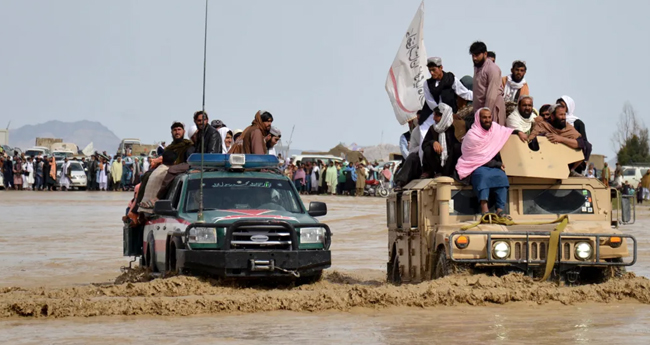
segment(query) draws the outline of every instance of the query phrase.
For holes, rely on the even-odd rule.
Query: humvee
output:
[[[577,161],[575,154],[582,154],[563,145],[550,144],[545,138],[539,138],[540,150],[534,152],[515,138],[511,138],[501,152],[510,184],[505,211],[513,218],[514,225],[491,222],[486,216],[481,222],[480,205],[471,187],[446,177],[410,181],[401,191],[393,193],[387,199],[388,251],[387,280],[393,283],[415,283],[443,277],[461,271],[469,270],[493,273],[519,271],[536,278],[544,277],[548,265],[551,278],[562,283],[602,282],[623,272],[625,267],[636,263],[636,238],[619,231],[612,210],[612,191],[597,179],[582,177],[569,177],[568,163]],[[550,251],[551,234],[555,229],[557,245]],[[489,200],[490,209],[494,211],[494,200]]]

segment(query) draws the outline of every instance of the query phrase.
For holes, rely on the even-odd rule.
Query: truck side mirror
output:
[[[153,212],[158,215],[169,216],[174,216],[174,217],[178,215],[178,211],[173,208],[172,205],[172,201],[170,200],[159,200],[155,202],[155,203]]]
[[[310,202],[309,207],[308,214],[313,217],[325,216],[327,213],[327,207],[325,203],[321,202]]]

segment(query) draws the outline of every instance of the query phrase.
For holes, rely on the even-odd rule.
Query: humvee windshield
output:
[[[260,209],[284,211],[298,213],[302,212],[298,199],[289,181],[284,180],[257,178],[205,178],[203,192],[204,200],[203,204],[204,210],[227,210],[250,209]],[[186,196],[186,212],[198,212],[200,179],[191,179],[188,184]]]
[[[590,191],[579,189],[557,189],[551,190],[529,189],[523,191],[523,198],[524,214],[593,214],[592,198]]]

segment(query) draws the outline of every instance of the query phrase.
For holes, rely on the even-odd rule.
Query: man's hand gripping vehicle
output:
[[[276,172],[279,162],[275,156],[205,154],[203,166],[203,200],[204,222],[198,219],[200,196],[199,192],[201,160],[199,153],[189,157],[190,171],[174,178],[166,199],[155,202],[154,213],[143,226],[132,228],[124,226],[124,256],[141,256],[141,264],[150,268],[154,272],[169,272],[207,274],[221,277],[248,278],[277,277],[295,279],[302,284],[319,280],[323,270],[331,266],[330,244],[331,232],[327,225],[319,222],[314,218],[327,214],[326,204],[318,202],[310,202],[309,210],[305,208],[293,184],[288,178]]]

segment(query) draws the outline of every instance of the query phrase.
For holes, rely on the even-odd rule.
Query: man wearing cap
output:
[[[512,63],[511,74],[502,78],[502,85],[504,92],[504,102],[516,102],[521,99],[521,96],[528,95],[530,94],[528,84],[524,78],[527,71],[527,68],[525,62],[517,60]]]
[[[194,153],[222,153],[222,140],[220,135],[217,130],[209,124],[208,114],[203,111],[196,111],[193,117],[194,121],[197,127],[196,140],[194,143]]]
[[[192,141],[185,138],[185,128],[182,122],[175,121],[171,126],[172,143],[165,148],[165,151],[174,151],[176,154],[176,158],[174,164],[175,165],[186,162],[189,157],[194,151],[194,145]]]
[[[458,110],[457,103],[457,96],[468,101],[473,101],[473,92],[467,89],[453,73],[443,71],[442,60],[440,57],[432,57],[427,60],[427,64],[431,77],[424,85],[425,106],[423,109],[424,113],[423,115],[427,118],[431,115],[433,110],[437,107],[439,103],[444,103],[451,107],[454,114]]]
[[[266,145],[268,152],[269,155],[277,156],[276,149],[275,151],[275,146],[279,141],[281,138],[281,131],[276,127],[272,126],[267,137],[266,141]]]
[[[214,120],[211,122],[211,126],[218,130],[219,129],[227,126],[221,121],[223,120]]]

